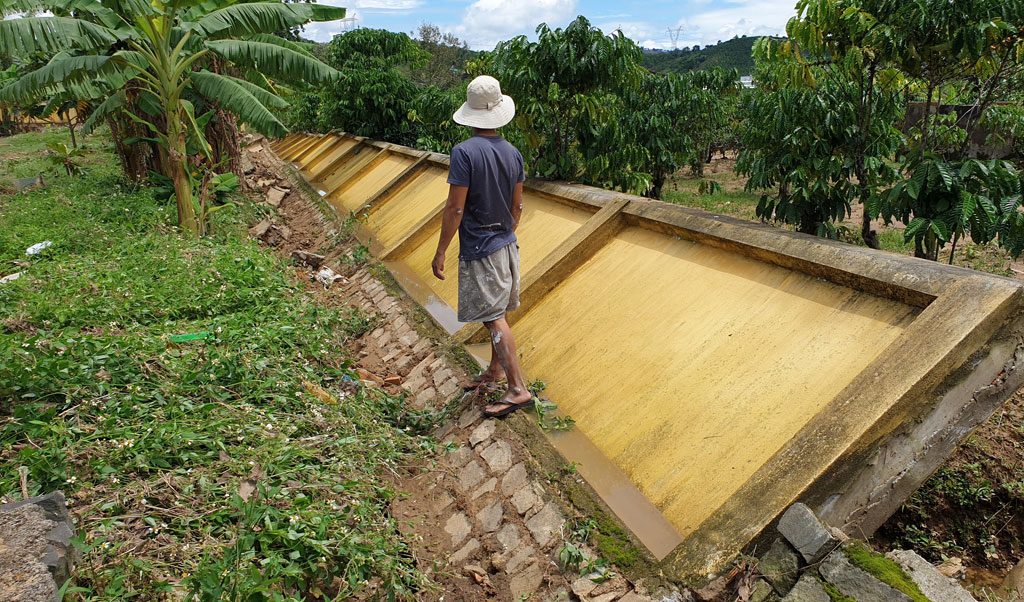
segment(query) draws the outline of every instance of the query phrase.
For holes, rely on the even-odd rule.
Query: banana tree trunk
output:
[[[178,225],[184,230],[194,236],[199,236],[199,226],[192,200],[192,186],[188,171],[185,138],[185,134],[177,107],[167,112],[168,132],[168,151],[166,155],[167,174],[173,181],[177,203]]]

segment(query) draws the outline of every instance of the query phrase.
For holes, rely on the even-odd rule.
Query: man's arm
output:
[[[434,276],[441,280],[445,280],[444,269],[446,252],[461,223],[465,206],[468,190],[468,186],[460,186],[451,184],[445,207],[443,211],[441,232],[436,252],[432,264],[432,269]]]
[[[515,186],[512,199],[511,214],[514,221],[513,229],[514,231],[518,228],[523,208],[523,182],[519,182]]]

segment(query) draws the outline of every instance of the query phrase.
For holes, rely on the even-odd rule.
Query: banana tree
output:
[[[87,131],[109,116],[118,114],[143,124],[159,143],[161,172],[174,182],[180,228],[197,235],[199,231],[185,140],[194,135],[204,141],[190,96],[196,93],[213,99],[255,130],[269,136],[282,136],[287,130],[271,110],[288,104],[273,92],[250,81],[201,68],[205,61],[213,58],[273,81],[325,82],[336,77],[338,73],[309,54],[302,46],[271,34],[314,21],[328,21],[344,17],[345,9],[306,3],[287,4],[278,1],[235,3],[213,0],[203,3],[189,0],[0,0],[0,46],[0,52],[16,55],[42,51],[53,56],[47,64],[0,89],[0,102],[42,97],[57,88],[100,88],[106,97],[93,112],[83,128]],[[124,109],[136,103],[154,108],[143,116]],[[5,17],[48,11],[52,16]]]

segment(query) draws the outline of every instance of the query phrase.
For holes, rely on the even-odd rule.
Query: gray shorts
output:
[[[520,284],[519,255],[518,244],[513,242],[488,256],[476,259],[459,261],[459,270],[458,319],[462,322],[487,322],[496,320],[520,306],[519,293]]]

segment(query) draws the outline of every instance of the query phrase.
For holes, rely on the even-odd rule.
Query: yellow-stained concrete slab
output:
[[[373,234],[374,239],[383,247],[390,246],[434,209],[445,202],[448,193],[447,172],[433,166],[416,175],[403,190],[403,194],[386,199],[380,207],[370,215],[366,225]],[[386,182],[379,182],[380,186]]]
[[[666,575],[697,581],[726,566],[735,555],[769,533],[772,522],[794,501],[803,501],[850,535],[870,534],[935,470],[958,443],[1024,383],[1024,289],[1020,282],[862,248],[604,190],[553,182],[529,181],[519,231],[525,309],[510,316],[527,376],[548,382],[548,394],[577,424],[571,435],[553,440],[566,459],[584,462],[581,473],[614,513],[640,538]],[[459,341],[477,341],[456,319],[458,240],[450,247],[443,283],[430,273],[446,190],[446,158],[345,136],[352,142],[306,155],[315,186],[335,197],[340,216],[374,199],[360,236],[379,252],[402,287]],[[301,155],[315,139],[296,135],[275,146],[281,157]]]
[[[526,274],[590,217],[593,213],[548,199],[529,192],[524,192],[524,209],[520,225],[517,231],[520,246],[521,276]],[[439,232],[439,227],[402,260],[434,289],[434,293],[453,308],[457,307],[458,290],[457,283],[459,246],[457,236],[446,255],[446,281],[438,281],[432,274],[431,265],[436,248]],[[446,187],[442,203],[448,194]]]
[[[344,138],[332,136],[328,136],[323,144],[320,145],[315,152],[307,155],[301,162],[299,166],[300,171],[307,179],[312,177],[314,167],[320,165],[326,159],[332,156],[337,156],[347,148],[356,142],[348,138]]]
[[[301,170],[305,168],[307,164],[319,154],[336,142],[337,138],[333,136],[324,136],[319,142],[315,143],[293,159],[293,161]]]
[[[317,137],[309,137],[311,138],[300,139],[293,145],[284,151],[283,159],[284,158],[289,161],[293,161],[301,155],[307,150],[318,143],[321,139]]]
[[[350,178],[342,188],[329,197],[328,201],[345,212],[358,210],[366,204],[367,200],[396,176],[408,168],[415,162],[415,158],[400,154],[389,153],[386,157],[376,162],[371,168],[365,169]]]
[[[515,325],[529,375],[549,383],[548,392],[577,425],[648,497],[685,538],[892,341],[919,310],[723,251],[633,227],[620,234]]]
[[[329,193],[336,190],[357,174],[382,151],[364,144],[357,144],[341,155],[331,164],[327,166],[321,174],[317,176],[316,181],[319,188]]]

